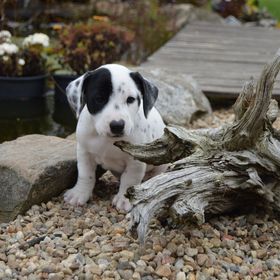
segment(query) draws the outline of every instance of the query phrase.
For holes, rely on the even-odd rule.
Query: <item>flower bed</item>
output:
[[[47,35],[40,33],[34,34],[24,38],[21,44],[15,44],[10,32],[5,30],[0,32],[0,99],[25,99],[37,97],[41,97],[45,91],[45,82],[47,74],[46,67],[46,60],[44,56],[44,50],[49,44],[49,38]]]

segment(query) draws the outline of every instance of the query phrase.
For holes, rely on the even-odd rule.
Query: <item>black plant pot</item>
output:
[[[0,76],[0,100],[26,100],[40,97],[44,96],[46,88],[46,79],[47,75],[39,75],[41,76],[21,77],[6,77]]]
[[[78,76],[76,75],[54,74],[53,76],[54,82],[55,88],[54,86],[55,92],[55,99],[59,101],[61,103],[67,104],[69,107],[65,91],[66,93],[66,88],[71,81],[75,80]]]
[[[24,100],[1,100],[0,105],[0,120],[15,120],[19,119],[30,120],[42,117],[48,114],[48,107],[46,102],[46,98],[32,98],[34,99]]]

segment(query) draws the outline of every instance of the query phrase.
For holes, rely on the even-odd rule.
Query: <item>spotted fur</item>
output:
[[[142,77],[140,73],[133,72],[123,66],[115,64],[109,64],[101,67],[94,71],[88,72],[69,84],[67,88],[67,98],[78,119],[78,123],[76,132],[77,140],[78,178],[76,185],[65,193],[64,198],[68,203],[75,205],[81,205],[86,203],[90,197],[96,180],[95,173],[97,166],[100,165],[105,169],[120,175],[120,186],[118,194],[113,198],[113,203],[118,209],[128,211],[130,210],[131,206],[128,200],[124,195],[129,186],[139,184],[148,175],[155,175],[163,171],[167,166],[150,166],[134,159],[130,156],[122,151],[114,145],[115,140],[123,140],[137,144],[150,142],[162,136],[163,132],[165,126],[159,113],[154,106],[158,93],[157,88],[150,82]]]

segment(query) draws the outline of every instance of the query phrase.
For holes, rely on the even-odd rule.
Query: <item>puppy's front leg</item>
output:
[[[122,174],[120,180],[120,184],[119,191],[115,197],[114,198],[112,203],[115,205],[118,210],[122,210],[127,212],[131,210],[132,206],[127,198],[124,196],[128,188],[128,187],[139,184],[141,183],[145,175],[146,168],[146,164],[139,161],[131,160],[130,163],[129,161],[125,170]]]
[[[83,205],[88,201],[92,194],[93,189],[95,185],[96,179],[96,169],[97,165],[93,159],[90,153],[89,153],[78,144],[77,149],[78,174],[77,184],[71,189],[67,191],[64,195],[64,200],[72,205]]]

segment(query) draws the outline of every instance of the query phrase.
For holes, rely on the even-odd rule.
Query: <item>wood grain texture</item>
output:
[[[216,23],[194,22],[187,25],[165,45],[145,62],[143,66],[155,68],[159,67],[166,68],[174,72],[182,72],[186,74],[191,74],[199,83],[204,93],[210,98],[231,98],[236,99],[242,88],[245,82],[253,76],[255,79],[259,79],[259,74],[263,66],[274,54],[280,45],[280,30],[267,28],[242,26],[235,27]],[[274,86],[273,97],[280,101],[280,79],[278,78]]]
[[[209,215],[226,213],[236,209],[244,209],[261,208],[280,213],[280,132],[272,126],[278,114],[278,105],[276,101],[271,99],[273,86],[280,69],[280,48],[272,61],[266,65],[257,81],[249,80],[243,87],[239,96],[234,105],[235,120],[233,122],[214,129],[190,130],[183,127],[173,126],[167,126],[163,137],[151,143],[144,145],[134,145],[123,142],[115,144],[138,160],[155,165],[171,162],[168,170],[140,184],[129,188],[126,195],[130,200],[133,206],[131,213],[132,224],[136,227],[140,241],[144,243],[149,224],[152,217],[160,214],[161,210],[166,209],[175,222],[182,223],[187,220],[193,220],[202,224]]]

